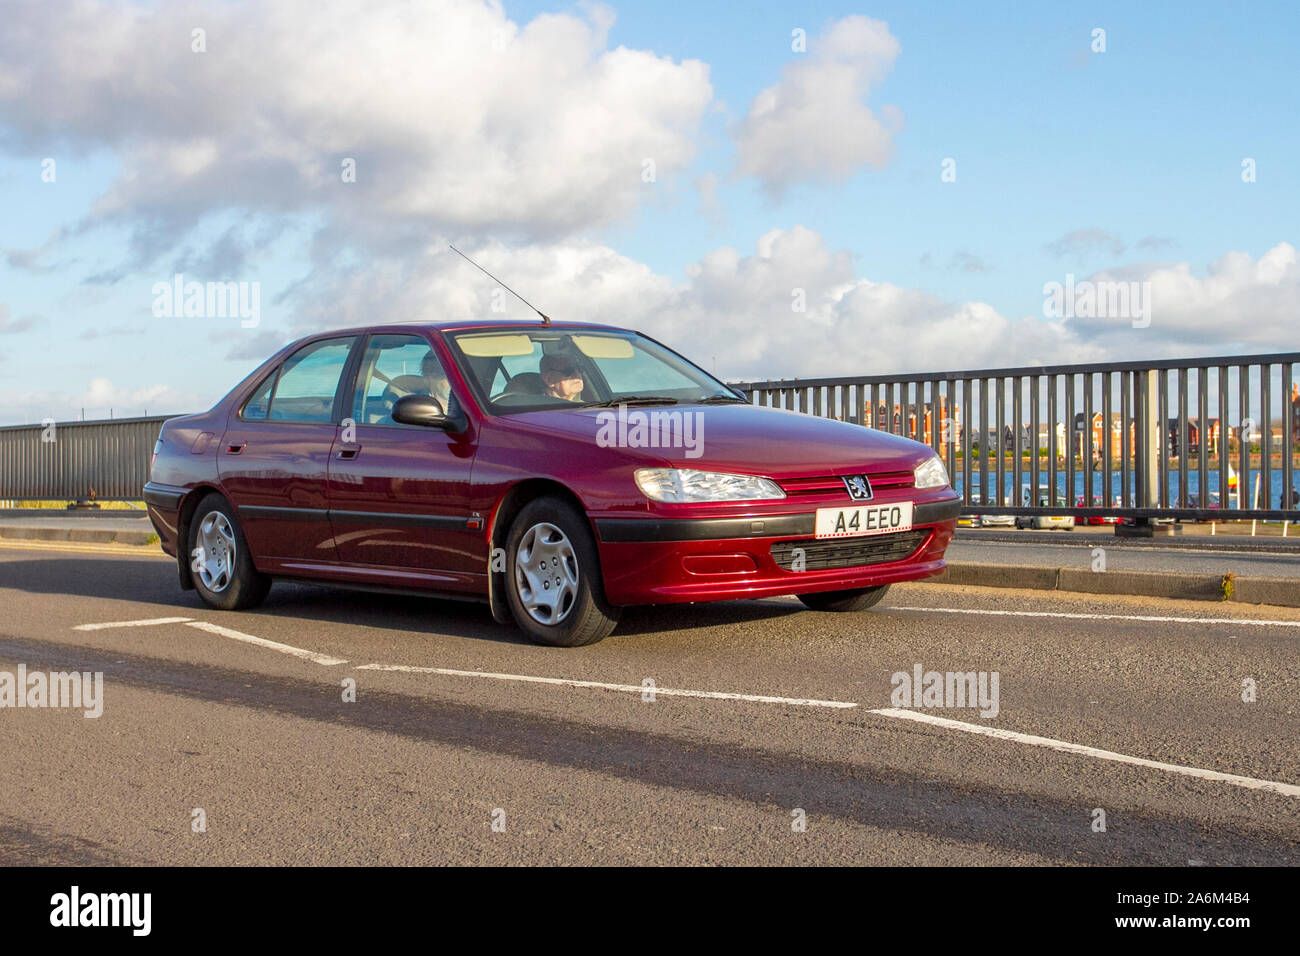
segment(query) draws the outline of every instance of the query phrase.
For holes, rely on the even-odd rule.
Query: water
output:
[[[1085,493],[1090,477],[1092,497],[1100,498],[1106,485],[1104,472],[1075,471],[1073,488],[1067,496],[1067,479],[1063,468],[1058,470],[1056,486],[1057,495],[1066,497],[1070,507]],[[1259,507],[1267,509],[1286,508],[1281,502],[1283,487],[1283,472],[1279,467],[1270,470],[1270,501],[1264,501],[1261,486]],[[1014,476],[1009,467],[1004,477],[1004,503],[1011,507],[1020,503],[1020,496],[1015,487]],[[1108,494],[1102,506],[1110,507],[1123,490],[1122,471],[1111,472]],[[1168,474],[1169,501],[1171,507],[1177,507],[1180,488],[1180,475],[1176,470]],[[1210,469],[1207,482],[1211,505],[1220,504],[1218,497],[1220,490],[1218,469]],[[1199,496],[1200,489],[1199,475],[1195,469],[1188,468],[1188,495]],[[1249,478],[1249,485],[1245,490],[1245,507],[1253,507],[1254,488],[1258,470],[1251,470]],[[977,470],[973,470],[971,477],[972,492],[982,494],[985,487]],[[954,489],[963,492],[962,476],[959,470],[953,477]],[[1051,480],[1044,467],[1039,474],[1039,486],[1047,486]],[[988,488],[995,492],[997,483],[996,471],[989,472]],[[1026,468],[1022,478],[1022,487],[1028,488],[1033,478]],[[1300,487],[1300,467],[1293,472],[1293,482]],[[1136,487],[1134,478],[1130,472],[1130,501]],[[1231,499],[1225,505],[1230,508],[1236,505]]]

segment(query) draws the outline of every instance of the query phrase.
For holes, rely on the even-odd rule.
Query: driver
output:
[[[435,398],[442,406],[444,413],[448,413],[450,394],[450,385],[446,374],[434,352],[430,351],[423,358],[421,364],[421,374],[425,380],[427,393],[431,397]]]
[[[545,394],[551,397],[579,403],[585,384],[581,370],[571,357],[556,353],[544,354],[540,361],[539,368],[545,387]]]

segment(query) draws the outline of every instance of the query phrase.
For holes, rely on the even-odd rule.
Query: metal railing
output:
[[[732,383],[755,403],[864,425],[927,443],[943,457],[955,488],[964,495],[964,513],[1189,518],[1293,519],[1294,457],[1300,438],[1300,382],[1294,375],[1300,352],[1145,362],[1029,367],[874,376]]]
[[[1294,376],[1300,352],[1148,362],[1055,366],[735,383],[754,403],[857,423],[924,442],[942,456],[968,513],[1189,518],[1292,519],[1296,451],[1300,441],[1300,380]],[[148,475],[151,452],[166,416],[144,418],[0,427],[0,499],[68,499],[139,500]]]
[[[70,500],[92,497],[99,500],[141,500],[143,485],[148,481],[152,453],[163,422],[173,415],[141,418],[0,427],[0,500]]]

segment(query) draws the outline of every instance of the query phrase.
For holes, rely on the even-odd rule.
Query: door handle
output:
[[[246,446],[247,442],[242,442],[238,443],[229,443],[227,449],[228,453],[234,455],[240,454]]]
[[[345,448],[338,451],[336,455],[336,459],[349,461],[356,459],[362,447],[358,446],[351,448]]]

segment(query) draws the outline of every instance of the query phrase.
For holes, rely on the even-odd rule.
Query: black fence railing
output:
[[[1068,365],[854,377],[733,383],[755,403],[864,425],[927,443],[944,459],[955,488],[964,495],[966,513],[999,514],[1288,520],[1297,518],[1294,467],[1300,436],[1300,382],[1294,375],[1300,352],[1097,365]]]
[[[1295,463],[1300,441],[1300,380],[1294,375],[1300,352],[1151,362],[1056,366],[735,383],[754,403],[843,420],[929,443],[944,460],[955,488],[964,495],[966,513],[1285,520],[1296,518]],[[97,498],[139,501],[156,439],[166,416],[144,418],[0,427],[0,500]]]
[[[170,416],[60,423],[48,421],[37,425],[0,427],[0,501],[27,500],[72,500],[92,497],[99,500],[141,500],[143,486],[149,479],[151,456],[163,422]]]

